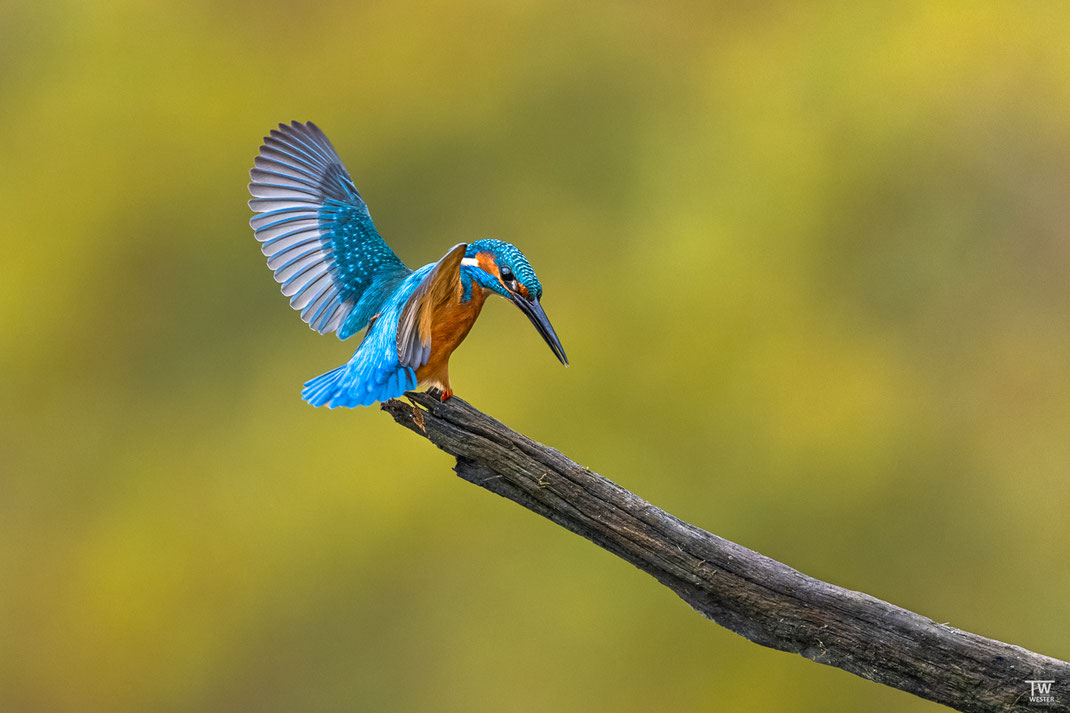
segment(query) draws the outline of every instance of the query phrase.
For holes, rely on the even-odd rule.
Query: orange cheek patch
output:
[[[499,269],[492,254],[487,252],[480,252],[476,254],[477,266],[492,275],[499,276]]]
[[[526,286],[520,284],[517,291],[526,299],[530,299],[528,290]]]

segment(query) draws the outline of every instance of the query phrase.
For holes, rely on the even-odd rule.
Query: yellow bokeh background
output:
[[[938,706],[798,657],[758,647],[704,620],[648,576],[544,520],[453,477],[450,460],[376,410],[313,410],[298,399],[301,382],[345,361],[357,344],[311,333],[280,296],[248,227],[246,176],[262,135],[278,121],[314,120],[332,137],[387,240],[412,267],[435,259],[456,242],[500,236],[525,250],[546,288],[544,302],[573,364],[563,370],[523,317],[503,303],[491,303],[451,365],[457,395],[685,519],[821,578],[867,592],[951,625],[1070,659],[1070,9],[1062,2],[693,3],[439,2],[139,2],[119,0],[5,0],[0,6],[0,194],[4,198],[0,300],[0,710],[16,713],[220,711],[936,711]]]

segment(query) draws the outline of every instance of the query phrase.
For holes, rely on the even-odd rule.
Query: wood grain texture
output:
[[[704,616],[760,645],[794,653],[962,711],[1054,711],[1070,713],[1070,663],[947,626],[865,594],[829,584],[680,520],[554,450],[512,430],[456,397],[442,403],[424,393],[407,394],[412,404],[393,399],[381,406],[400,424],[420,434],[457,459],[456,473],[466,480],[509,499],[586,538],[655,577]],[[1030,680],[1054,680],[1054,703],[1044,706],[1030,703]]]

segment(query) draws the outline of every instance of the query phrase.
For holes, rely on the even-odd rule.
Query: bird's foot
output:
[[[448,399],[453,396],[453,390],[451,389],[441,390],[433,386],[432,388],[428,389],[428,393],[433,397],[437,399],[441,402],[444,402]]]

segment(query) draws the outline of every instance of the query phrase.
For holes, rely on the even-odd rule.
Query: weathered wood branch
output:
[[[552,449],[515,432],[455,396],[443,404],[427,394],[410,394],[411,405],[395,399],[382,406],[398,423],[422,435],[457,459],[456,472],[464,479],[514,501],[623,558],[667,586],[700,613],[757,644],[801,655],[965,712],[1039,710],[1030,700],[1030,680],[1055,681],[1046,710],[1070,713],[1070,663],[941,624],[868,595],[817,580],[769,558],[682,521]]]

